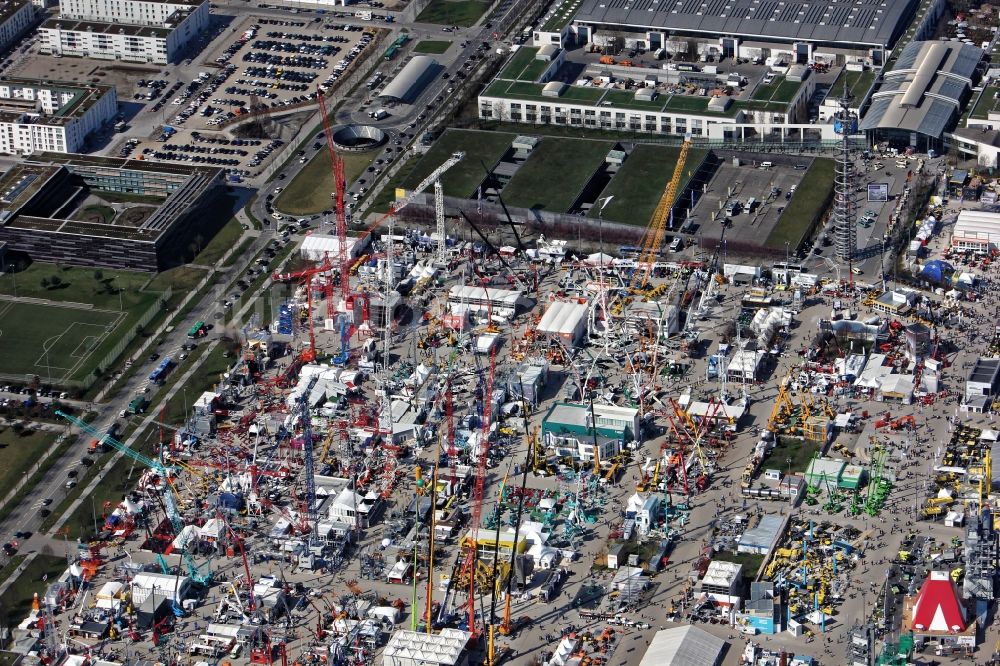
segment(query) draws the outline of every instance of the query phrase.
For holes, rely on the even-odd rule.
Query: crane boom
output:
[[[336,267],[339,272],[341,297],[346,302],[349,296],[349,275],[347,270],[346,227],[346,217],[345,194],[346,185],[344,164],[336,149],[324,96],[321,91],[317,91],[318,101],[322,119],[327,146],[331,159],[335,189],[335,218],[338,243],[336,261]],[[328,317],[332,317],[336,308],[328,300]]]
[[[165,465],[162,461],[150,458],[144,455],[105,433],[102,433],[91,425],[82,420],[57,410],[56,415],[72,423],[90,435],[100,437],[101,442],[119,451],[128,457],[138,462],[161,475],[164,481],[164,487],[163,498],[167,516],[173,528],[175,537],[180,535],[184,528],[184,523],[181,517],[170,481],[170,477],[176,470]],[[211,579],[211,574],[202,574],[199,567],[194,563],[192,555],[184,549],[182,556],[192,579],[201,584]]]
[[[468,601],[469,629],[475,637],[479,635],[475,625],[475,565],[478,552],[478,534],[481,520],[486,471],[489,454],[489,436],[492,417],[492,395],[496,362],[496,347],[491,350],[489,371],[483,397],[482,436],[479,447],[474,489],[472,499],[472,513],[470,525],[469,551],[466,556],[465,566],[469,575],[470,586]]]
[[[316,522],[318,518],[316,511],[316,496],[315,473],[313,456],[314,452],[312,437],[311,417],[309,411],[309,396],[319,377],[313,376],[310,380],[308,387],[300,399],[299,404],[302,429],[304,461],[304,470],[306,486],[306,506],[303,515],[303,528],[309,527],[310,540],[314,538]]]
[[[645,269],[645,281],[647,281],[662,245],[672,207],[677,197],[690,147],[690,139],[686,138],[680,150],[671,179],[664,190],[651,218],[645,234],[643,247],[639,258],[638,267],[633,276],[639,275]]]
[[[394,255],[393,239],[395,215],[410,203],[422,192],[439,179],[441,175],[464,158],[464,152],[456,152],[435,169],[411,191],[403,192],[390,207],[389,211],[377,219],[370,230],[377,229],[384,221],[388,221],[388,227],[385,246],[385,299],[388,304],[389,296],[395,286]],[[382,352],[382,371],[383,387],[391,386],[391,371],[389,365],[391,342],[391,309],[385,306]],[[391,434],[391,401],[388,390],[384,390],[379,419],[379,431]]]

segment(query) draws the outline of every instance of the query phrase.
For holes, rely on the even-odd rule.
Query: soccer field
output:
[[[60,381],[82,377],[92,372],[99,359],[93,353],[107,337],[112,334],[126,316],[123,312],[14,301],[0,301],[0,372],[6,375],[37,375],[44,380]]]

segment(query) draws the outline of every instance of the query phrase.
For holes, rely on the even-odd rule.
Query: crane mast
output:
[[[478,536],[482,513],[482,508],[487,465],[489,454],[489,436],[492,417],[492,395],[496,362],[496,347],[490,353],[490,363],[484,395],[482,423],[482,437],[479,445],[478,458],[472,502],[472,513],[470,527],[469,552],[466,557],[465,566],[469,576],[469,595],[467,604],[469,627],[474,636],[478,635],[475,624],[475,566],[478,553]]]
[[[447,262],[445,218],[444,200],[443,187],[439,178],[434,183],[435,214],[437,238],[436,259],[437,263],[444,266]]]
[[[395,215],[406,206],[419,194],[440,180],[441,175],[464,158],[464,152],[454,153],[415,187],[395,203],[386,214],[377,220],[373,228],[377,228],[383,221],[387,221],[388,226],[385,244],[385,271],[383,328],[381,373],[383,382],[383,394],[380,406],[379,422],[378,426],[381,433],[388,433],[391,438],[391,402],[388,388],[391,377],[389,366],[392,332],[391,328],[392,314],[389,304],[391,294],[395,286],[394,255],[394,229]]]
[[[305,507],[302,518],[302,531],[308,531],[310,542],[315,538],[315,528],[318,518],[316,511],[316,491],[314,461],[314,452],[311,419],[309,408],[309,396],[318,378],[313,375],[306,390],[299,400],[300,415],[302,430],[304,462],[304,469],[306,489],[305,498]]]
[[[663,242],[672,207],[677,197],[690,147],[690,138],[686,138],[681,148],[671,179],[664,190],[647,228],[642,249],[635,272],[633,273],[632,284],[636,284],[636,277],[643,273],[644,279],[637,283],[641,286],[647,282],[653,271],[653,267]]]
[[[345,195],[346,184],[344,164],[336,149],[329,117],[323,93],[317,90],[317,95],[322,118],[327,147],[330,154],[333,172],[335,188],[335,213],[336,231],[338,240],[336,266],[339,276],[340,297],[345,301],[345,307],[350,293],[348,264]],[[332,320],[337,307],[332,303],[332,299],[328,299],[327,309],[327,317]]]

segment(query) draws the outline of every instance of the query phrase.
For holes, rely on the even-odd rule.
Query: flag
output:
[[[482,199],[481,184],[477,189],[477,212],[480,216],[482,213]]]

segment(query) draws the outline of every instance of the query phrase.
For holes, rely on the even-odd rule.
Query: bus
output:
[[[204,321],[198,321],[192,326],[187,335],[191,338],[201,337],[207,334],[206,325]]]
[[[164,359],[154,371],[148,377],[149,381],[159,384],[165,379],[174,365],[172,359],[168,357]]]

